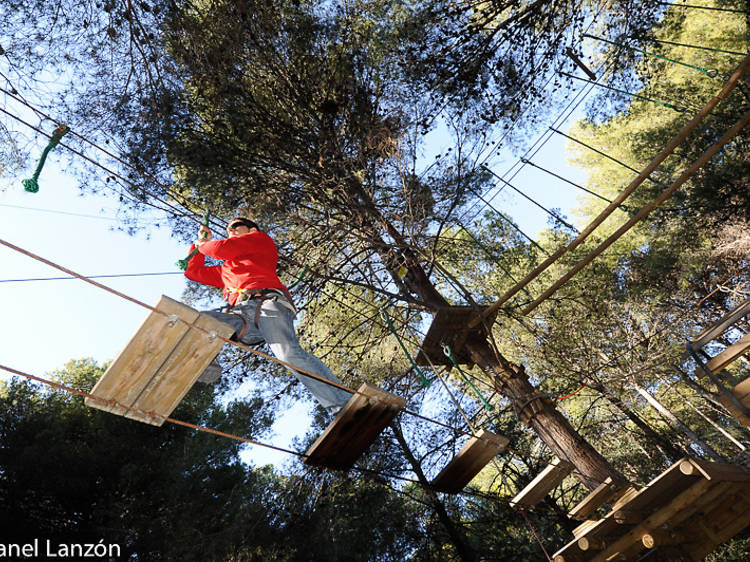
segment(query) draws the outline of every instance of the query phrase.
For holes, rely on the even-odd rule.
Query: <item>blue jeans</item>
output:
[[[203,312],[235,328],[235,334],[241,333],[242,325],[241,313],[247,327],[239,342],[251,346],[267,342],[276,358],[339,384],[338,379],[319,358],[305,351],[300,345],[293,324],[295,314],[285,303],[280,302],[284,297],[279,296],[262,301],[257,329],[255,325],[255,316],[259,298],[250,299],[233,308],[235,313],[209,311]],[[292,373],[311,393],[323,407],[336,411],[345,405],[352,395],[349,391],[330,385],[287,367]]]

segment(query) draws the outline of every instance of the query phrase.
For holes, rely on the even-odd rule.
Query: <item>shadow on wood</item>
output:
[[[471,437],[449,464],[445,466],[433,481],[432,486],[435,490],[448,493],[458,493],[498,454],[504,450],[509,441],[506,437],[500,436],[485,430],[480,430],[476,436]]]
[[[305,464],[340,470],[349,470],[356,460],[363,454],[381,432],[406,405],[406,400],[365,383],[358,390],[326,429],[306,452]]]

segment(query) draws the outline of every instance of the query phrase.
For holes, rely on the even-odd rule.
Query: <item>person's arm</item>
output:
[[[221,276],[221,266],[205,266],[205,256],[200,250],[189,260],[184,275],[189,279],[204,284],[214,286],[220,288],[225,288]],[[197,246],[191,245],[190,252],[191,251]]]
[[[201,243],[199,247],[199,253],[221,260],[233,259],[243,255],[251,254],[256,250],[257,242],[252,234],[239,237],[233,237],[222,240],[210,240]]]

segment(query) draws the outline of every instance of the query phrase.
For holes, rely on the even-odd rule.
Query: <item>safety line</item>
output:
[[[251,444],[302,457],[308,457],[305,454],[264,443],[247,438],[225,432],[179,420],[150,411],[146,411],[128,406],[113,399],[106,399],[78,389],[53,381],[14,369],[0,364],[0,368],[8,372],[39,382],[66,392],[87,398],[108,406],[115,406],[137,414],[144,415],[153,419],[159,419],[173,424],[178,425]]]
[[[176,275],[183,275],[183,273],[178,271],[172,271],[168,272],[137,273],[129,274],[117,274],[95,275],[91,275],[85,276],[90,279],[103,278],[116,278],[139,277],[153,276]],[[55,277],[33,278],[11,279],[0,279],[0,283],[23,282],[46,281],[68,280],[77,279],[77,276],[68,276],[66,277]]]

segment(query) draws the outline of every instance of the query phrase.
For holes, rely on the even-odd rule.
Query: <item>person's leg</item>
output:
[[[317,357],[307,352],[300,346],[293,324],[294,315],[291,310],[276,300],[267,300],[262,303],[259,321],[260,332],[276,357],[281,360],[334,382],[340,382],[325,364]],[[323,407],[336,411],[345,405],[352,395],[350,392],[310,377],[290,368],[291,372],[299,379]],[[252,318],[247,319],[252,323]]]
[[[243,318],[238,314],[227,313],[212,310],[201,313],[212,317],[231,326],[235,329],[235,337],[242,332],[242,337],[243,343],[248,339],[248,345],[253,345],[262,342],[262,337],[259,332],[254,326],[250,326],[251,330],[245,329],[243,334]],[[217,357],[209,364],[198,379],[198,382],[209,384],[215,384],[221,377],[222,373],[222,369]]]

